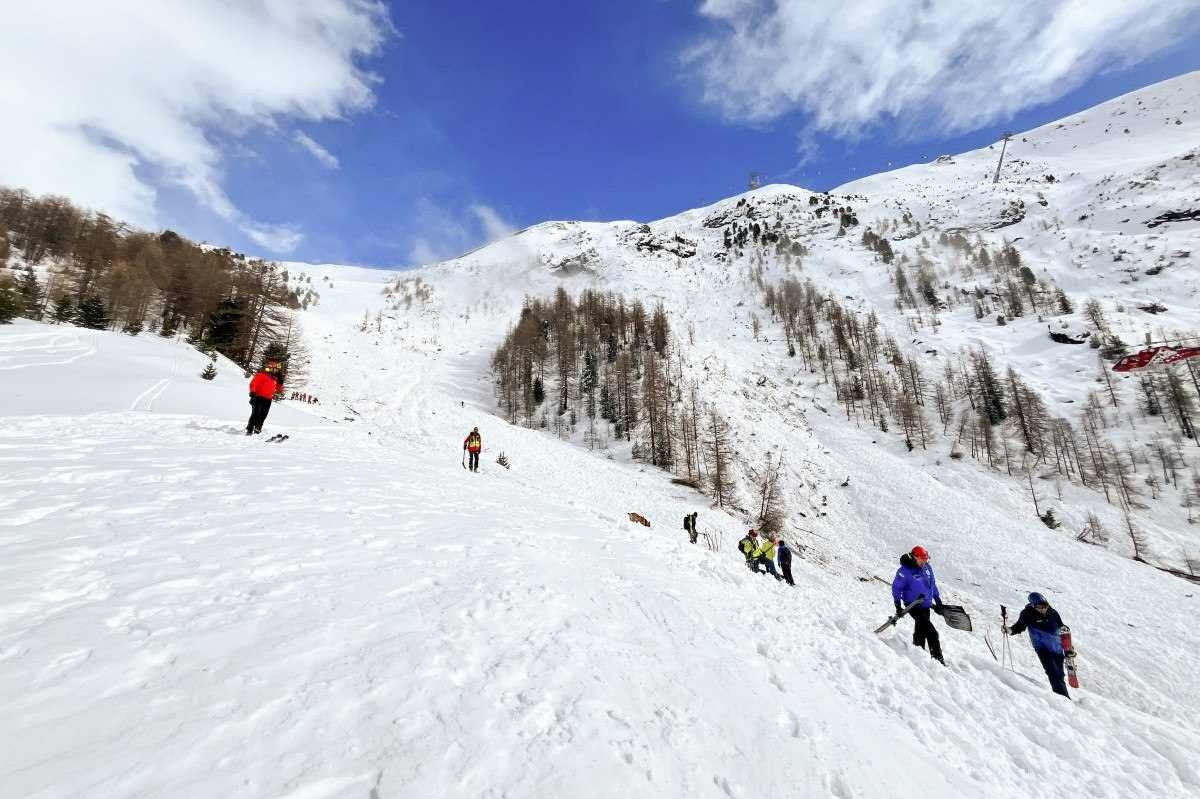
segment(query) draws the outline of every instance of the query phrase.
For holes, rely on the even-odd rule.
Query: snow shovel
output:
[[[905,615],[913,608],[921,604],[924,600],[924,595],[920,595],[912,602],[901,608],[900,612],[892,616],[883,624],[873,631],[878,634],[897,623],[899,619]]]
[[[969,632],[973,631],[972,621],[963,606],[949,605],[943,605],[941,615],[947,626],[954,629]]]

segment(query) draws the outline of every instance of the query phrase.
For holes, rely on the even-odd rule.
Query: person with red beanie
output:
[[[268,414],[274,397],[283,385],[280,377],[281,363],[275,360],[269,360],[262,369],[252,379],[249,386],[250,402],[252,409],[246,429],[246,435],[259,434]]]
[[[914,618],[913,644],[922,648],[927,646],[931,657],[944,664],[938,632],[930,620],[931,609],[940,615],[942,607],[942,601],[932,568],[929,564],[929,553],[922,546],[917,546],[901,557],[899,567],[892,583],[894,605],[897,613],[920,598],[920,602],[907,613]]]

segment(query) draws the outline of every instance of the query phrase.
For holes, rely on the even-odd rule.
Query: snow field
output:
[[[198,378],[205,357],[177,342],[24,323],[0,329],[0,701],[9,724],[0,725],[0,796],[394,797],[401,796],[894,796],[918,779],[926,797],[1060,797],[1064,786],[1094,797],[1200,796],[1200,699],[1191,670],[1200,648],[1195,586],[1041,526],[1017,482],[946,455],[947,442],[907,454],[900,438],[849,424],[818,379],[787,357],[742,263],[724,264],[710,254],[721,233],[702,224],[736,198],[652,224],[654,236],[698,239],[700,255],[686,261],[635,251],[638,223],[545,223],[447,264],[399,275],[349,267],[288,265],[311,276],[321,302],[301,316],[322,406],[274,407],[264,432],[292,434],[281,446],[239,436],[247,412],[245,382],[230,364],[211,385]],[[487,361],[528,294],[548,295],[556,288],[610,290],[667,306],[676,337],[695,327],[684,375],[727,417],[745,460],[783,451],[792,539],[804,547],[793,590],[745,571],[734,548],[746,525],[614,447],[611,458],[495,418]],[[1111,302],[1170,295],[1171,324],[1196,326],[1194,262],[1181,258],[1154,283],[1120,283],[1131,260],[1140,269],[1196,240],[1200,225],[1175,225],[1119,266],[1093,240],[1145,233],[1102,208],[1099,222],[1039,229],[1035,191],[1044,191],[1062,222],[1076,221],[1109,173],[1140,174],[1181,149],[1178,129],[1140,128],[1144,159],[1111,160],[1131,150],[1075,123],[1037,130],[1037,160],[1018,149],[996,195],[978,191],[988,150],[871,179],[861,220],[898,216],[898,196],[927,224],[986,226],[1016,196],[1032,210],[1025,221],[986,236],[1023,236],[1022,250],[1074,292],[1100,285]],[[1091,388],[1093,350],[1044,344],[1044,328],[1030,317],[998,329],[962,310],[915,336],[892,306],[887,274],[849,238],[807,221],[804,278],[871,310],[911,349],[951,353],[967,342],[988,345],[1065,408]],[[981,640],[1003,602],[1016,614],[1029,590],[1045,591],[1074,631],[1083,686],[1072,704],[1052,696],[1025,638],[1012,641],[1018,674],[995,664]],[[941,631],[948,669],[908,644],[909,622],[879,637],[870,633],[892,610],[888,586],[898,555],[918,542],[930,549],[946,601],[968,606],[977,632]],[[1055,510],[1076,527],[1089,507],[1116,529],[1114,513],[1094,493],[1066,485]],[[686,544],[680,518],[689,510],[725,534],[720,554]],[[398,277],[424,279],[432,299],[390,310],[380,292]],[[1190,179],[1182,161],[1163,172],[1164,191],[1129,185],[1139,202],[1167,204]],[[770,212],[808,203],[804,190],[770,186],[745,196]],[[463,436],[476,424],[484,434],[483,472],[469,475],[457,463]],[[1195,74],[1146,91],[1158,110],[1200,85]],[[1186,534],[1166,513],[1138,519],[1160,542],[1181,542]],[[364,310],[382,313],[381,330],[358,331]],[[1062,180],[1051,188],[1026,181],[1047,168]],[[768,342],[751,339],[749,313],[758,313]],[[557,266],[589,250],[596,256],[586,268]],[[649,531],[626,521],[631,510],[653,521]],[[1132,312],[1120,329],[1143,332]]]

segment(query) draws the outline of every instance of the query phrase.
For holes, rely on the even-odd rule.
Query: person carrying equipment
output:
[[[945,665],[940,645],[939,633],[930,620],[930,609],[940,614],[942,603],[927,551],[922,546],[918,546],[900,557],[900,565],[892,583],[892,593],[897,616],[909,604],[923,596],[922,602],[907,612],[914,618],[913,644],[923,649],[928,643],[928,650],[931,657]]]
[[[738,547],[745,557],[746,566],[753,571],[757,571],[754,559],[754,553],[758,547],[758,539],[756,530],[750,530],[746,536],[739,542]]]
[[[276,360],[269,360],[262,369],[252,379],[249,386],[250,403],[252,410],[246,428],[246,435],[259,434],[270,410],[273,398],[282,387],[280,376],[281,363]]]
[[[469,454],[469,464],[468,468],[473,472],[477,472],[479,464],[479,455],[482,448],[481,437],[477,426],[468,435],[464,441],[463,447]]]
[[[698,537],[698,533],[696,525],[696,520],[698,515],[697,511],[690,514],[685,514],[684,521],[684,530],[688,533],[689,537],[690,543],[695,544]]]
[[[1065,654],[1062,644],[1061,633],[1063,622],[1057,611],[1052,608],[1042,594],[1035,592],[1029,594],[1027,606],[1022,610],[1016,623],[1003,629],[1006,635],[1019,635],[1028,629],[1030,641],[1055,693],[1070,698],[1064,678],[1064,666]]]

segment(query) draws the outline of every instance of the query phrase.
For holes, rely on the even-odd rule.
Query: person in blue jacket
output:
[[[939,635],[930,618],[931,609],[941,615],[942,602],[933,571],[929,563],[929,554],[923,547],[918,546],[900,557],[900,566],[891,585],[896,613],[922,596],[922,601],[908,612],[914,620],[913,644],[922,648],[928,647],[930,656],[944,665]]]
[[[1069,698],[1063,670],[1065,657],[1061,637],[1062,619],[1042,594],[1036,592],[1029,594],[1027,606],[1022,610],[1016,623],[1004,631],[1009,635],[1018,635],[1028,630],[1031,643],[1048,678],[1053,691],[1065,697]]]

